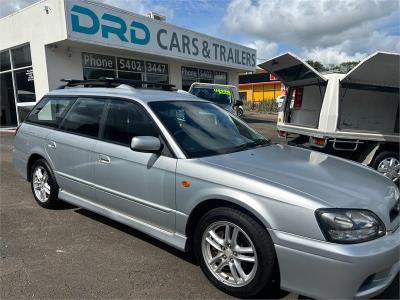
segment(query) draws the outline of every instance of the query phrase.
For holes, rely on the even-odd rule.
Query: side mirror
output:
[[[242,100],[236,100],[235,102],[235,106],[243,106],[244,104]]]
[[[161,149],[161,143],[159,139],[159,138],[151,136],[136,136],[138,137],[133,137],[131,141],[131,149],[135,151],[141,152],[156,153],[160,151]]]

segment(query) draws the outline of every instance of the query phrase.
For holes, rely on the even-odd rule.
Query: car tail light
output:
[[[286,138],[287,134],[287,132],[283,131],[278,131],[278,135],[279,137],[283,137]]]
[[[326,146],[327,140],[324,138],[319,138],[311,137],[310,139],[312,144],[314,144],[314,145],[322,148]]]
[[[303,92],[303,88],[296,88],[294,94],[294,109],[300,109],[302,105]]]

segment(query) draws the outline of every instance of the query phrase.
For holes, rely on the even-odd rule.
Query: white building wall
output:
[[[6,49],[30,43],[32,63],[35,81],[34,81],[37,98],[39,98],[49,90],[49,86],[47,70],[47,65],[44,45],[68,38],[67,34],[64,7],[64,2],[59,0],[45,0],[36,3],[15,13],[0,19],[0,29],[1,33],[0,50]]]
[[[228,72],[228,84],[238,85],[238,71],[216,65],[203,64],[151,55],[113,48],[74,42],[67,40],[67,33],[64,0],[42,0],[13,14],[0,19],[1,38],[0,43],[0,51],[29,43],[30,45],[36,97],[38,101],[47,92],[60,86],[60,78],[83,79],[81,52],[86,52],[151,60],[169,64],[169,81],[178,88],[182,88],[181,66],[192,67]]]

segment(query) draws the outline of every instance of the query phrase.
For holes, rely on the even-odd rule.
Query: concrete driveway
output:
[[[11,163],[11,151],[14,137],[10,134],[0,133],[0,180],[1,184],[0,197],[0,299],[42,298],[46,299],[105,298],[162,298],[185,299],[192,298],[225,299],[230,298],[212,286],[196,265],[191,254],[184,254],[149,237],[135,230],[104,218],[88,211],[65,204],[61,209],[55,210],[42,209],[35,203],[28,183],[18,176]],[[267,116],[249,116],[247,120],[254,128],[259,129],[268,136],[273,136],[277,141],[274,120]],[[380,297],[395,299],[399,298],[398,282],[394,284]],[[297,299],[298,295],[275,291],[263,296],[267,298],[276,298]]]

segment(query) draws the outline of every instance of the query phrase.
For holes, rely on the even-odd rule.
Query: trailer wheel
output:
[[[375,157],[371,165],[376,170],[383,175],[387,177],[397,184],[399,184],[400,180],[400,163],[399,154],[393,151],[382,151]]]

